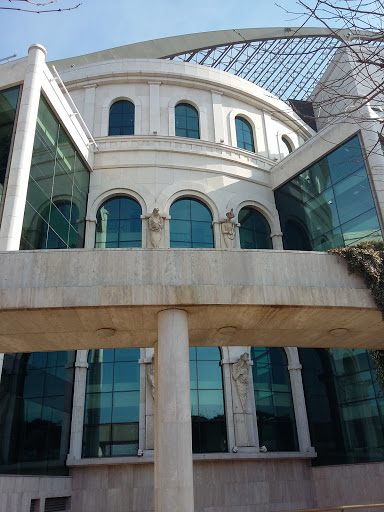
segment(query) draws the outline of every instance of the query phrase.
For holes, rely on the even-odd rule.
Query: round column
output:
[[[12,154],[7,187],[5,193],[4,206],[0,234],[0,250],[8,251],[19,250],[25,208],[36,125],[46,53],[44,46],[36,44],[29,48],[27,67],[22,90],[13,149]]]
[[[85,403],[86,387],[88,364],[87,360],[88,354],[88,350],[79,350],[76,355],[74,387],[73,397],[72,416],[70,440],[70,447],[68,456],[68,460],[77,460],[81,459],[82,451],[83,428]]]
[[[302,378],[301,371],[302,367],[298,360],[297,361],[293,361],[288,365],[288,369],[290,378],[295,415],[299,446],[300,452],[308,452],[313,451],[311,444],[305,399]]]
[[[158,316],[158,340],[155,346],[155,492],[155,512],[181,511],[186,512],[194,512],[192,444],[190,388],[189,351],[187,312],[173,309],[160,312]]]

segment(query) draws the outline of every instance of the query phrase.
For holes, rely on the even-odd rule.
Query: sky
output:
[[[242,0],[238,2],[231,0],[77,0],[82,2],[81,6],[72,11],[37,14],[4,10],[0,10],[0,59],[16,54],[18,59],[27,55],[28,47],[35,42],[45,46],[48,52],[47,60],[55,60],[80,55],[131,43],[175,35],[235,28],[274,27],[300,26],[300,22],[295,16],[288,14],[272,0]],[[0,7],[27,7],[26,3],[16,0],[0,0]],[[287,11],[298,11],[296,0],[279,0]],[[76,0],[58,0],[55,6],[64,8],[76,5]]]

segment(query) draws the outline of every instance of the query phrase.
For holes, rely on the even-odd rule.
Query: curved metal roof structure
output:
[[[267,28],[235,29],[176,36],[137,43],[54,62],[55,67],[59,70],[100,62],[125,58],[149,58],[178,60],[203,65],[233,73],[260,86],[285,101],[307,99],[321,77],[337,49],[343,42],[356,40],[369,42],[373,44],[382,44],[375,32],[351,32],[347,30],[316,28]]]

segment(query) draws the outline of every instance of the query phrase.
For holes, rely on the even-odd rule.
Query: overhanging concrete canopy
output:
[[[1,253],[0,300],[0,352],[60,350],[134,346],[141,347],[152,346],[157,337],[157,313],[166,308],[182,308],[189,312],[190,345],[240,345],[384,348],[384,328],[381,317],[361,279],[348,274],[345,263],[333,255],[292,251],[272,251],[174,249],[169,250],[129,249],[8,252]],[[114,328],[117,334],[110,338],[99,338],[96,331],[101,328]],[[232,325],[238,330],[230,336],[219,334],[219,328]],[[338,328],[348,329],[348,335],[335,338],[329,331]]]

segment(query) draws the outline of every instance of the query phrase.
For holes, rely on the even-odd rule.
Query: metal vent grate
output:
[[[65,511],[67,510],[67,506],[69,499],[68,497],[56,497],[54,498],[46,498],[44,512],[60,512]]]
[[[37,499],[32,499],[31,501],[30,508],[30,512],[38,512],[39,506],[39,500]]]

